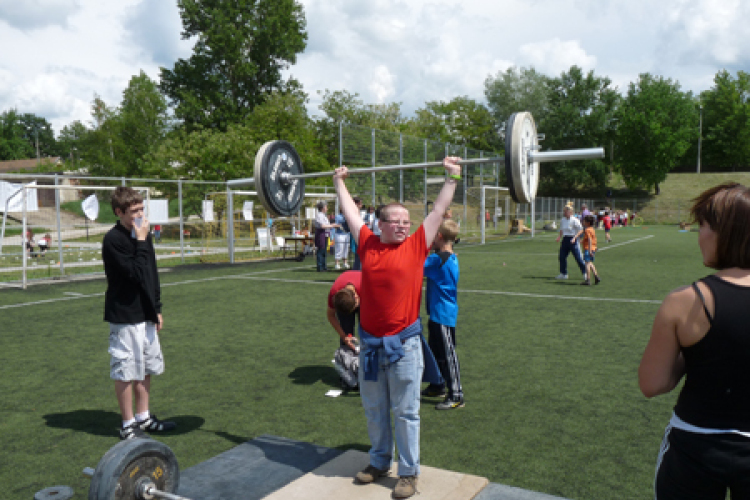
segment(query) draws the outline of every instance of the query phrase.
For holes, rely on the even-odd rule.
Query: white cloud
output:
[[[746,65],[748,61],[747,49],[750,42],[750,35],[747,31],[747,26],[750,19],[750,3],[740,0],[727,0],[720,2],[709,0],[688,1],[680,0],[675,2],[663,25],[661,37],[664,59],[673,58],[681,65],[707,64],[722,67],[732,67]]]
[[[465,96],[483,102],[484,80],[513,65],[530,67],[554,77],[574,64],[611,79],[622,91],[644,71],[679,81],[685,90],[701,91],[710,87],[716,71],[747,69],[750,55],[750,3],[742,0],[664,0],[658,3],[651,0],[530,0],[526,2],[490,2],[483,0],[301,0],[307,21],[308,47],[286,74],[296,77],[310,96],[310,113],[318,113],[319,90],[345,90],[358,94],[365,103],[400,102],[406,116],[429,101]],[[143,70],[153,79],[159,79],[159,66],[172,67],[177,58],[190,56],[192,42],[180,40],[181,25],[175,0],[0,0],[0,112],[16,106],[20,112],[35,112],[48,119],[57,130],[75,120],[90,121],[89,105],[96,93],[112,106],[118,105],[130,78]]]
[[[67,24],[68,17],[80,11],[81,7],[77,1],[71,0],[0,0],[0,20],[5,21],[8,25],[23,31],[28,30],[34,30],[54,25],[63,26]]]
[[[598,61],[595,56],[588,55],[577,40],[562,41],[558,37],[550,40],[527,44],[520,47],[519,52],[525,61],[542,73],[556,76],[568,70],[571,66],[575,65],[587,70],[593,69]]]

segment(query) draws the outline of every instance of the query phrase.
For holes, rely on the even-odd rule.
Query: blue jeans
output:
[[[572,252],[575,259],[580,269],[582,274],[585,274],[585,266],[579,249],[577,243],[572,243],[572,236],[565,236],[562,240],[559,252],[560,273],[567,275],[567,260],[568,254]]]
[[[390,363],[384,349],[379,354],[378,381],[364,381],[364,370],[359,370],[360,396],[367,420],[368,432],[371,444],[369,452],[370,464],[379,469],[389,469],[393,460],[393,430],[391,426],[391,413],[393,414],[395,433],[395,443],[398,450],[398,476],[419,475],[420,451],[419,441],[420,433],[420,390],[424,366],[421,336],[417,335],[406,340],[403,345],[405,356],[395,363]],[[360,364],[362,364],[363,351],[360,355]]]
[[[317,271],[327,270],[327,261],[326,263],[327,253],[326,248],[317,247],[316,252],[316,263]]]

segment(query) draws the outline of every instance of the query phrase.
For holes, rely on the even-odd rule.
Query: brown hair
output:
[[[717,244],[715,261],[706,264],[718,270],[736,267],[750,270],[750,189],[740,184],[732,182],[727,182],[706,190],[695,199],[690,212],[694,221],[700,224],[707,223],[712,230],[717,233]]]
[[[143,201],[143,197],[138,191],[126,186],[118,186],[113,192],[111,198],[111,205],[114,213],[117,215],[116,210],[118,208],[123,212],[127,211],[132,205],[144,202]]]
[[[390,203],[384,206],[380,207],[379,216],[379,220],[385,220],[390,214],[391,210],[398,207],[402,208],[407,211],[407,215],[409,213],[407,208],[401,203],[393,202],[395,203]]]
[[[589,225],[593,226],[595,221],[595,219],[593,215],[587,215],[584,217],[584,221],[588,223]]]
[[[335,293],[333,299],[334,309],[340,314],[352,314],[355,310],[357,306],[357,301],[354,290],[348,287],[344,287]]]
[[[438,233],[442,235],[443,239],[450,242],[454,242],[456,238],[459,233],[460,229],[458,225],[454,220],[450,219],[444,219],[441,223],[438,229]]]

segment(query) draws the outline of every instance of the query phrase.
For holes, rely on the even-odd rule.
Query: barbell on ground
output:
[[[550,151],[541,151],[536,125],[530,112],[521,112],[512,114],[506,124],[505,157],[462,159],[458,164],[467,165],[489,163],[504,163],[510,196],[518,203],[529,203],[535,199],[539,180],[539,164],[545,162],[604,158],[604,148],[596,148]],[[278,140],[266,142],[255,156],[254,177],[227,181],[228,188],[254,184],[261,203],[273,216],[291,216],[298,212],[304,197],[305,179],[334,176],[335,172],[329,171],[325,172],[305,173],[298,153],[290,143]],[[442,161],[381,166],[365,168],[350,169],[348,174],[360,174],[377,172],[435,167],[442,166]]]
[[[179,484],[179,468],[175,455],[167,445],[149,438],[138,438],[121,441],[106,452],[95,469],[85,468],[82,473],[91,477],[88,500],[151,500],[155,498],[170,500],[190,500],[175,494]]]

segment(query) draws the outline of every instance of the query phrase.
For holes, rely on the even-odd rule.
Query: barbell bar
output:
[[[535,199],[539,180],[539,164],[544,162],[599,159],[604,157],[604,148],[594,148],[551,151],[541,151],[535,123],[529,111],[512,114],[506,125],[506,149],[504,157],[465,159],[458,161],[460,165],[491,163],[505,163],[510,196],[518,203],[529,203]],[[255,158],[253,178],[231,180],[226,183],[230,188],[254,183],[260,201],[273,216],[291,216],[299,211],[304,195],[305,179],[334,176],[335,172],[330,171],[324,172],[305,173],[299,155],[292,145],[285,141],[270,141],[261,146]],[[443,165],[442,161],[428,162],[349,169],[349,174],[361,174],[387,171],[438,167]]]

